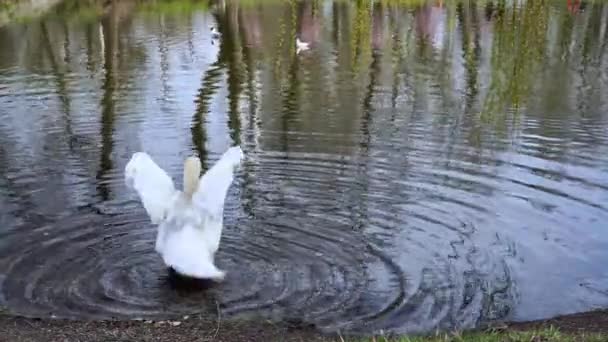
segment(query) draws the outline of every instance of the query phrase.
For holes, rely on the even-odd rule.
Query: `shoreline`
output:
[[[345,339],[335,334],[324,334],[308,326],[291,325],[284,323],[274,324],[269,322],[252,320],[241,321],[235,320],[223,321],[204,319],[199,316],[188,317],[179,321],[95,321],[27,318],[2,314],[0,318],[0,341],[22,342],[29,341],[168,341],[174,342],[187,341],[332,341],[345,341]],[[594,334],[606,335],[608,341],[608,309],[558,316],[550,319],[522,322],[505,323],[469,331],[472,332],[483,332],[504,333],[539,331],[553,327],[562,333],[576,336]]]

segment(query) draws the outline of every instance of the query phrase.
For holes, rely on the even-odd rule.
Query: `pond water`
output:
[[[108,5],[66,0],[40,18],[0,26],[0,302],[8,312],[27,316],[96,319],[162,318],[197,313],[214,318],[219,307],[223,319],[245,317],[296,321],[343,333],[414,332],[472,327],[489,321],[536,319],[608,306],[608,52],[608,4],[574,1],[460,2],[326,1],[157,2],[123,1]],[[199,155],[208,169],[229,146],[240,144],[247,156],[226,199],[224,235],[216,263],[229,272],[226,281],[203,291],[187,291],[175,285],[154,249],[155,231],[135,194],[124,187],[123,168],[133,152],[145,150],[181,184],[182,163],[189,154]],[[310,44],[308,50],[296,51],[296,37]],[[222,36],[213,38],[210,26],[216,27]]]

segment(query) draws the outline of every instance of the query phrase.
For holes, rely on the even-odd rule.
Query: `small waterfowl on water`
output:
[[[211,35],[213,39],[217,39],[220,38],[220,33],[216,30],[215,26],[211,26],[213,27],[210,27],[211,33]]]
[[[240,147],[236,146],[228,149],[210,170],[201,177],[201,161],[195,157],[190,157],[185,161],[183,175],[183,191],[177,190],[170,176],[152,160],[150,156],[144,152],[135,152],[125,168],[125,180],[128,186],[136,191],[152,223],[158,226],[155,249],[162,257],[165,264],[179,274],[187,277],[220,281],[224,279],[226,273],[214,265],[214,256],[219,247],[223,226],[223,211],[225,199],[229,188],[233,181],[235,171],[242,161],[243,153]]]
[[[296,38],[296,45],[297,53],[300,53],[301,51],[305,51],[309,49],[309,43],[301,41],[299,38]]]

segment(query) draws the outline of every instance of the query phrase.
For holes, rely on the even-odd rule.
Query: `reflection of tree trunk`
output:
[[[577,89],[577,96],[575,97],[577,104],[577,110],[584,116],[594,112],[589,108],[589,104],[593,103],[593,97],[596,93],[588,89],[597,89],[597,75],[601,73],[600,66],[602,54],[599,54],[602,43],[597,41],[597,37],[601,36],[601,5],[593,4],[586,12],[582,46],[581,55],[581,67],[577,68],[581,84]]]
[[[395,59],[392,74],[393,78],[391,98],[391,104],[392,110],[391,121],[394,121],[397,110],[397,99],[400,93],[399,88],[401,76],[401,70],[403,70],[405,63],[405,59],[402,46],[401,39],[401,33],[396,18],[395,21],[391,20],[391,23],[395,23],[395,32],[393,33],[392,46],[393,47],[392,51],[393,59]],[[394,16],[391,15],[390,18],[394,20]]]
[[[357,71],[360,63],[363,62],[362,59],[371,48],[370,43],[371,43],[370,30],[372,25],[371,20],[371,6],[369,2],[361,0],[356,0],[356,16],[354,22],[353,36],[351,39],[351,44],[353,51],[352,55],[353,67]]]
[[[197,105],[192,119],[193,123],[191,129],[191,133],[193,145],[201,161],[204,170],[206,170],[207,160],[207,151],[205,146],[206,138],[205,117],[209,109],[209,104],[218,87],[217,85],[221,79],[222,73],[222,67],[217,61],[207,69],[205,73],[195,101]]]
[[[360,143],[360,147],[362,151],[368,151],[371,137],[370,138],[369,124],[371,121],[371,114],[374,110],[372,104],[378,77],[380,72],[380,66],[381,54],[375,51],[372,55],[372,62],[370,66],[370,73],[369,75],[370,79],[365,96],[363,100],[363,114],[361,128],[361,133],[363,134],[363,138]]]
[[[159,47],[160,63],[162,91],[163,99],[167,98],[169,92],[168,79],[169,61],[168,54],[168,50],[166,41],[167,37],[164,14],[160,13],[159,18],[160,22],[159,23],[160,30]]]
[[[290,68],[287,76],[288,88],[284,93],[285,93],[283,100],[283,114],[281,118],[282,144],[283,151],[288,152],[288,136],[290,129],[289,124],[293,117],[299,114],[300,101],[298,73],[299,65],[297,56],[292,55]]]
[[[252,132],[255,128],[254,126],[257,122],[256,112],[258,104],[258,100],[256,97],[256,87],[255,80],[256,70],[254,64],[254,58],[252,50],[245,40],[246,34],[245,25],[241,24],[239,27],[240,36],[242,40],[241,47],[242,45],[242,56],[247,77],[247,92],[249,104],[249,125],[247,129]]]
[[[341,6],[337,1],[333,1],[332,4],[332,36],[333,44],[336,50],[338,46],[339,42],[340,32],[340,15],[339,17]]]
[[[101,153],[100,168],[97,174],[98,185],[97,187],[99,195],[104,201],[109,199],[111,195],[109,187],[103,178],[113,167],[111,156],[113,148],[113,134],[115,114],[115,110],[114,93],[116,89],[115,68],[117,67],[116,63],[115,56],[119,49],[118,44],[118,38],[116,26],[116,20],[111,15],[102,19],[102,29],[105,48],[104,61],[105,78],[102,86],[103,96],[101,102],[102,113],[101,118]]]
[[[465,112],[470,112],[478,93],[478,71],[480,59],[480,48],[479,44],[480,34],[480,26],[478,20],[476,4],[470,3],[470,8],[466,7],[462,4],[458,4],[457,11],[461,29],[461,34],[463,38],[462,46],[466,73],[466,82],[467,86],[466,97]]]
[[[354,194],[352,207],[357,209],[353,212],[352,223],[354,229],[359,230],[366,225],[368,218],[368,200],[370,181],[369,173],[371,134],[370,130],[372,123],[372,112],[374,111],[372,103],[380,71],[381,54],[375,50],[372,54],[372,60],[369,71],[369,82],[363,102],[363,113],[361,121],[360,132],[361,136],[359,144],[360,150],[357,172],[355,176],[356,182],[360,187],[359,192]]]
[[[240,50],[238,44],[240,40],[238,37],[239,32],[238,17],[238,4],[228,4],[227,9],[228,15],[224,16],[225,23],[223,22],[221,26],[222,30],[222,47],[226,51],[221,56],[224,58],[219,61],[226,66],[227,72],[228,94],[229,107],[228,112],[228,122],[230,135],[234,144],[241,145],[240,132],[239,100],[242,90],[242,85],[240,63],[241,65]]]
[[[559,26],[560,31],[559,36],[561,37],[560,52],[560,56],[565,62],[569,61],[570,53],[570,44],[572,41],[572,37],[574,25],[574,19],[569,13],[564,11],[562,14],[562,20]]]
[[[55,77],[56,85],[58,96],[62,105],[65,123],[65,128],[70,143],[74,138],[71,125],[71,107],[65,78],[65,74],[60,68],[54,54],[47,27],[44,21],[40,22],[42,37],[42,43],[47,54]]]
[[[258,104],[256,82],[255,83],[256,69],[254,63],[254,58],[252,50],[246,40],[246,24],[242,21],[239,26],[239,30],[242,41],[242,55],[244,62],[244,66],[247,78],[248,113],[247,132],[254,138],[251,142],[255,149],[259,148],[256,137],[259,131],[257,113]],[[243,198],[242,202],[244,210],[250,217],[254,217],[254,208],[256,208],[256,197],[251,189],[255,182],[253,177],[254,171],[250,167],[250,163],[244,163],[243,166],[245,171],[243,175],[244,181],[242,194]],[[241,15],[238,20],[243,20]]]
[[[94,56],[93,45],[93,24],[87,24],[86,27],[85,32],[86,42],[87,70],[91,73],[94,69],[93,54]]]
[[[461,46],[466,79],[464,103],[464,110],[455,112],[451,123],[445,123],[446,130],[445,135],[448,141],[445,152],[447,160],[444,167],[448,167],[457,143],[453,143],[458,140],[462,133],[462,127],[476,127],[475,123],[470,121],[478,120],[473,107],[479,95],[478,77],[480,58],[480,40],[481,30],[476,4],[472,3],[463,4],[461,3],[456,6],[456,18],[460,24],[462,41]],[[480,143],[479,136],[479,130],[475,128],[469,131],[467,139],[470,145],[479,147]]]
[[[384,17],[385,19],[384,7],[382,3],[378,2],[374,4],[372,10],[372,45],[373,49],[377,50],[381,50],[384,46]]]
[[[604,56],[604,54],[605,48],[608,42],[608,40],[606,37],[606,33],[608,29],[608,6],[602,6],[601,10],[600,29],[600,34],[598,37],[598,41],[600,45],[600,48],[598,52],[600,56]]]
[[[321,40],[321,20],[318,11],[318,3],[314,2],[299,2],[296,6],[295,10],[297,15],[296,31],[301,40],[311,43],[313,45],[317,43]]]
[[[192,15],[189,15],[187,21],[187,42],[189,54],[192,59],[194,55],[194,51],[193,34],[194,30],[192,20]]]
[[[69,66],[71,62],[71,58],[69,48],[70,44],[69,35],[69,30],[66,22],[64,21],[62,24],[63,29],[64,33],[64,60],[65,64]]]

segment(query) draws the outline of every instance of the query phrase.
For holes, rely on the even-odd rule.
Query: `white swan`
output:
[[[309,48],[309,43],[305,42],[303,42],[298,38],[296,38],[296,53],[300,53],[302,51],[308,50]]]
[[[165,264],[180,274],[191,277],[218,280],[224,280],[225,272],[217,268],[214,263],[214,256],[219,246],[223,225],[223,210],[226,194],[232,182],[235,169],[240,165],[243,155],[241,148],[237,146],[228,149],[216,164],[200,178],[201,164],[199,158],[189,156],[184,165],[184,192],[175,189],[172,179],[145,152],[135,152],[125,168],[125,180],[128,186],[136,191],[153,224],[158,225],[158,229],[155,249],[162,257]]]

